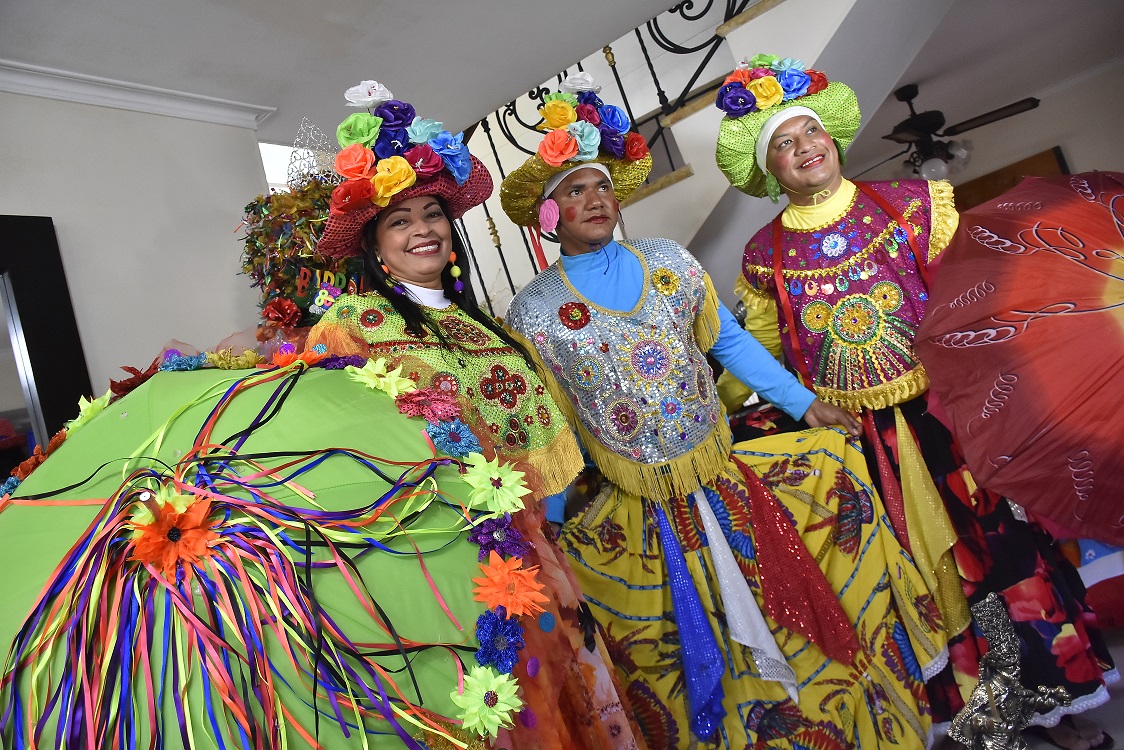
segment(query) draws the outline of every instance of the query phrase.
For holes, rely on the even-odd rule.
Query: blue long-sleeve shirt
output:
[[[795,418],[800,420],[816,396],[779,364],[758,341],[742,328],[726,307],[720,303],[718,311],[721,324],[718,339],[709,352],[740,381],[752,388],[765,399]],[[570,283],[585,297],[599,306],[618,311],[632,311],[644,291],[645,281],[642,263],[631,251],[614,241],[595,252],[559,257]]]

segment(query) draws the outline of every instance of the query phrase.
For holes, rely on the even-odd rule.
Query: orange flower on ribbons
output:
[[[540,593],[543,585],[536,581],[537,566],[522,570],[522,558],[514,557],[506,561],[494,551],[490,551],[488,563],[479,565],[485,577],[472,579],[473,583],[478,584],[474,591],[474,600],[483,602],[490,610],[502,605],[511,616],[528,615],[543,611],[538,602],[548,602],[548,598]]]
[[[578,142],[566,129],[552,130],[543,138],[538,148],[538,154],[548,165],[557,167],[577,155],[579,148]]]
[[[327,356],[327,352],[319,352],[312,350],[305,350],[298,353],[292,344],[287,343],[282,345],[274,355],[270,364],[279,367],[284,367],[290,365],[299,360],[303,361],[306,365],[311,366],[323,359]],[[271,366],[266,364],[258,364],[262,367],[266,367]]]
[[[185,577],[190,577],[191,565],[211,554],[210,547],[220,536],[206,527],[207,519],[210,509],[210,499],[200,497],[180,514],[171,503],[164,503],[153,523],[137,527],[140,533],[130,558],[150,565],[160,570],[169,581],[175,582],[177,564],[184,563]]]

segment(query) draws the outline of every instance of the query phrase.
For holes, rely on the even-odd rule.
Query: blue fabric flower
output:
[[[427,424],[426,430],[438,450],[450,456],[457,457],[462,457],[474,452],[481,452],[482,448],[477,438],[461,420],[455,419],[447,422],[431,423]]]
[[[0,488],[0,496],[13,494],[22,482],[14,476],[9,476]]]
[[[790,67],[777,72],[776,78],[783,91],[783,100],[788,101],[804,95],[807,91],[811,83],[811,79],[806,73],[799,69]]]
[[[574,137],[578,144],[578,152],[572,160],[585,162],[594,160],[597,156],[601,138],[598,128],[585,121],[578,121],[567,126],[567,131]]]
[[[159,366],[159,371],[191,371],[200,369],[206,362],[206,355],[203,353],[193,356],[189,356],[180,354],[173,349],[165,354],[164,360]]]
[[[626,113],[619,107],[612,105],[602,105],[597,109],[601,119],[601,127],[609,127],[614,132],[622,135],[628,132],[631,125],[630,121]]]
[[[415,144],[424,144],[438,135],[443,129],[443,123],[427,118],[415,117],[412,122],[407,128],[407,133],[410,141]]]
[[[774,60],[769,67],[777,74],[785,70],[797,70],[802,72],[807,68],[800,59],[786,58]]]
[[[474,654],[477,661],[481,666],[491,666],[501,673],[509,674],[518,662],[518,653],[525,645],[523,636],[524,630],[517,620],[508,618],[505,608],[500,606],[493,611],[486,611],[478,617],[476,627],[476,636],[481,648]]]
[[[427,142],[433,150],[441,157],[447,169],[452,173],[458,184],[463,184],[467,179],[471,170],[471,160],[467,149],[463,143],[463,133],[459,133],[454,136],[448,131],[442,131]]]
[[[736,81],[724,85],[718,90],[716,102],[717,106],[733,118],[739,118],[756,110],[756,97],[740,82]]]
[[[380,104],[375,111],[374,115],[383,119],[383,126],[395,129],[405,129],[411,124],[416,115],[414,106],[399,100],[391,99]]]
[[[399,156],[409,149],[409,137],[405,128],[392,128],[382,127],[375,143],[374,150],[379,159],[384,159],[393,156]]]
[[[600,150],[605,153],[610,154],[619,159],[623,157],[625,146],[625,138],[611,126],[606,124],[603,119],[601,124],[598,129],[601,137]]]
[[[598,108],[602,107],[604,103],[599,97],[596,92],[590,91],[581,91],[576,94],[579,104],[588,104]]]

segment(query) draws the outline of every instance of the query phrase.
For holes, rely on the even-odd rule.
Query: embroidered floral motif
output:
[[[515,409],[521,397],[527,393],[527,384],[525,378],[521,375],[511,373],[505,366],[495,363],[491,368],[490,375],[480,380],[480,393],[485,399],[498,401],[505,409]]]
[[[661,267],[652,272],[652,282],[655,288],[663,295],[669,296],[678,291],[680,284],[680,280],[678,276],[669,269]]]
[[[837,232],[833,232],[826,235],[822,240],[820,246],[822,253],[829,258],[837,258],[846,252],[848,248],[848,242],[846,237]]]
[[[820,333],[826,330],[830,324],[832,317],[832,308],[827,302],[820,300],[816,300],[805,307],[802,314],[803,323],[808,330],[815,333]]]
[[[563,304],[559,309],[559,318],[563,325],[571,330],[579,330],[587,325],[590,321],[590,315],[588,307],[584,303],[571,301]]]
[[[549,427],[552,422],[550,411],[546,406],[540,404],[536,408],[536,415],[540,424],[544,427]]]
[[[645,339],[637,342],[632,349],[630,357],[630,362],[634,371],[646,380],[660,380],[667,376],[671,368],[671,355],[669,349],[663,342],[652,339]]]
[[[480,328],[460,319],[450,316],[446,316],[440,320],[440,325],[454,341],[481,346],[488,344],[489,338]]]
[[[711,399],[712,375],[709,367],[704,366],[695,368],[695,391],[701,403],[709,403]],[[717,415],[710,411],[710,422],[715,423]]]
[[[901,307],[903,300],[903,293],[901,287],[890,281],[880,281],[873,285],[870,290],[869,295],[874,301],[877,306],[885,313],[893,313]]]
[[[453,374],[446,372],[438,372],[432,379],[432,387],[436,390],[449,395],[454,396],[460,392],[460,382]]]
[[[682,403],[677,399],[673,397],[667,397],[660,401],[660,408],[662,416],[667,420],[672,421],[678,418],[682,413]]]
[[[505,431],[503,437],[503,442],[509,449],[520,448],[526,448],[530,443],[530,437],[523,423],[518,417],[513,416],[508,419]],[[533,418],[530,423],[533,424]]]
[[[579,359],[574,363],[573,370],[573,374],[574,382],[580,387],[587,390],[595,390],[603,383],[603,368],[601,364],[597,359],[590,357],[584,357]]]
[[[385,320],[383,313],[376,309],[372,308],[366,310],[360,315],[359,320],[360,325],[367,329],[374,329],[379,327]]]
[[[865,295],[853,295],[840,301],[835,310],[832,320],[832,329],[835,336],[849,344],[867,344],[874,340],[880,332],[882,319],[880,313],[873,300]]]
[[[625,398],[619,398],[610,403],[607,410],[606,422],[613,436],[622,441],[630,441],[638,435],[642,424],[639,415],[639,407],[632,400]]]

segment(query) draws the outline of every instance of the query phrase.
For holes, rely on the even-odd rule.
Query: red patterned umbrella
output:
[[[1005,195],[961,214],[958,231],[943,257],[926,316],[916,338],[916,348],[930,374],[933,387],[949,415],[977,482],[1082,535],[1119,545],[1124,544],[1124,334],[1124,173],[1095,172],[1070,176],[1025,179]]]

